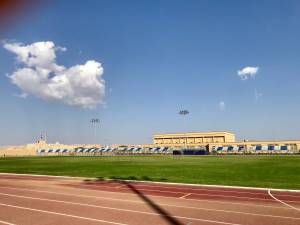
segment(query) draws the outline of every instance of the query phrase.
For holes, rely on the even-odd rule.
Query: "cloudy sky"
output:
[[[19,19],[0,31],[0,101],[1,105],[0,124],[0,145],[19,144],[32,142],[38,137],[41,131],[47,132],[49,140],[70,143],[90,143],[99,142],[103,144],[122,143],[150,143],[153,133],[191,131],[231,131],[237,134],[238,139],[300,139],[300,43],[300,1],[222,1],[142,0],[136,1],[100,0],[87,2],[53,1],[40,5],[19,15]],[[101,123],[96,126],[96,136],[90,122],[91,118],[99,118]],[[177,113],[184,108],[191,113],[184,118]]]

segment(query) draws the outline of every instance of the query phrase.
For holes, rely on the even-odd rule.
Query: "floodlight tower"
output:
[[[178,114],[184,117],[182,118],[185,118],[189,113],[189,111],[185,109],[186,110],[180,110]],[[184,149],[188,148],[187,147],[187,138],[186,134],[187,130],[184,134],[185,138],[184,139]]]
[[[39,140],[39,142],[43,142],[47,143],[47,134],[48,133],[44,132],[45,133],[41,132]]]
[[[96,118],[92,118],[90,121],[90,122],[92,125],[94,129],[94,141],[96,141],[96,130],[97,124],[100,124],[100,119]]]

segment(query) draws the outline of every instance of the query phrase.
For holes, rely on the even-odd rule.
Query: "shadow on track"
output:
[[[124,184],[133,192],[137,195],[146,203],[157,213],[170,224],[173,225],[185,225],[179,221],[170,214],[149,198],[137,189],[131,184],[129,182],[123,181],[118,181],[123,184]]]

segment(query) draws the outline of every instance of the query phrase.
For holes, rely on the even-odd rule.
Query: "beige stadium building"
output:
[[[300,140],[288,140],[266,141],[250,141],[246,140],[240,141],[236,141],[235,134],[230,132],[198,132],[194,133],[186,133],[164,134],[153,135],[153,141],[154,145],[163,146],[167,146],[176,149],[184,148],[189,149],[206,149],[210,153],[214,152],[219,153],[231,153],[235,152],[246,153],[281,153],[285,152],[294,153],[299,153],[300,147]]]
[[[240,141],[236,141],[235,134],[230,132],[190,132],[188,133],[160,134],[153,135],[153,144],[144,144],[138,145],[134,144],[130,145],[126,144],[115,144],[110,146],[106,146],[91,144],[79,145],[67,145],[58,143],[52,144],[47,143],[42,137],[35,143],[22,146],[13,146],[0,148],[0,156],[26,156],[41,155],[45,156],[50,155],[103,155],[136,154],[150,154],[154,153],[159,154],[175,154],[175,152],[182,154],[186,154],[183,152],[188,152],[194,155],[193,151],[202,154],[300,154],[300,140],[287,140],[265,141],[250,141],[246,140]]]

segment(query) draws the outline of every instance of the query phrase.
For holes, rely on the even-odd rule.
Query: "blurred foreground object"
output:
[[[0,32],[1,34],[4,30],[9,28],[18,22],[24,16],[24,12],[29,12],[27,11],[31,10],[37,6],[38,0],[0,0]]]

